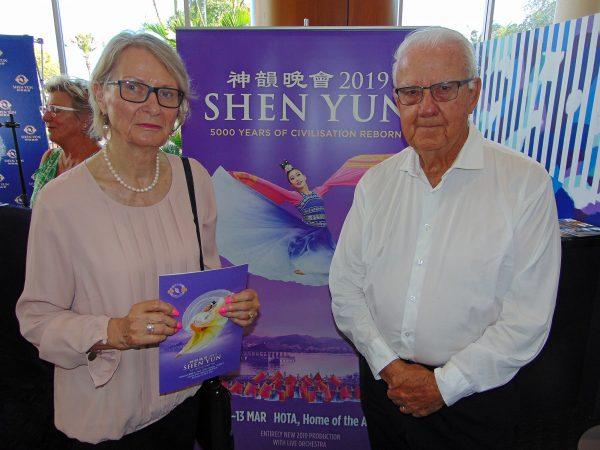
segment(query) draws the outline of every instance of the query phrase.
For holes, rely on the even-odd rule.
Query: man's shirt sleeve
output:
[[[365,209],[365,193],[362,179],[355,190],[354,201],[344,223],[332,262],[329,278],[329,284],[332,297],[332,310],[335,321],[339,329],[353,342],[357,349],[366,359],[376,380],[380,378],[379,373],[383,368],[398,357],[387,344],[379,332],[366,302],[363,287],[366,269],[363,258]]]

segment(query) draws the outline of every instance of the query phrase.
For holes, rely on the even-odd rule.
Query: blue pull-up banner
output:
[[[28,198],[30,197],[33,187],[33,174],[48,143],[44,124],[39,111],[41,101],[33,45],[33,36],[16,36],[0,35],[0,123],[4,124],[10,120],[10,114],[14,115],[15,121],[21,125],[16,132],[24,174]],[[0,130],[0,203],[19,204],[21,191],[19,176],[17,155],[11,129],[2,126]]]

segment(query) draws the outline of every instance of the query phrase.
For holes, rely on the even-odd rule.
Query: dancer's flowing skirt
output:
[[[217,203],[217,244],[220,255],[234,264],[248,264],[250,273],[273,280],[290,281],[313,286],[327,285],[329,268],[335,247],[331,234],[326,227],[316,227],[305,224],[301,219],[273,202],[236,179],[221,167],[214,172],[213,179]]]

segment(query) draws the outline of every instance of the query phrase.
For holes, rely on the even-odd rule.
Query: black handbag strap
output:
[[[189,160],[188,158],[182,156],[181,159],[183,164],[189,196],[190,200],[191,208],[193,213],[196,232],[199,247],[200,263],[200,268],[203,272],[205,269],[202,248],[201,239],[197,209],[193,177]]]
[[[234,449],[234,444],[231,423],[231,417],[230,394],[228,390],[222,386],[219,376],[204,381],[197,394],[201,396],[205,393],[209,397],[203,401],[208,405],[210,410],[208,412],[212,419],[211,427],[208,431],[208,436],[197,436],[197,438],[208,438],[208,444],[204,448],[223,449]],[[200,254],[200,264],[201,270],[205,270],[201,241],[194,186],[192,173],[190,163],[188,157],[181,157],[184,169],[191,207],[193,213]]]

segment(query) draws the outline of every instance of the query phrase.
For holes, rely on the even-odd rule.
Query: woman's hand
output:
[[[230,319],[237,324],[244,327],[253,323],[258,314],[260,306],[259,302],[258,295],[253,289],[246,289],[245,290],[227,297],[225,298],[226,305],[219,310],[220,314]]]
[[[161,342],[181,329],[181,323],[174,318],[180,315],[176,308],[170,304],[159,300],[149,300],[137,303],[132,306],[127,316],[120,318],[116,318],[110,319],[108,327],[108,338],[107,347],[123,350],[155,345]]]

